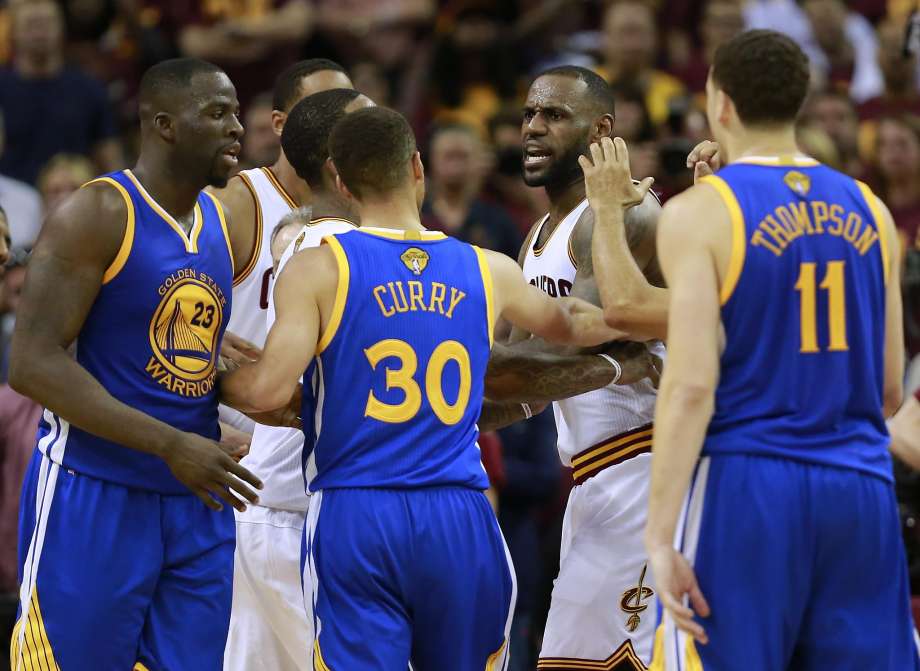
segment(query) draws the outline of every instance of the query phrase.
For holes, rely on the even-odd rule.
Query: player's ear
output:
[[[335,185],[338,192],[342,197],[348,201],[354,200],[354,197],[341,179],[330,158],[327,160],[335,173]]]
[[[173,143],[176,139],[176,128],[175,121],[171,115],[165,112],[157,112],[153,118],[153,125],[159,135],[168,142]]]
[[[424,168],[419,151],[415,151],[412,158],[412,162],[413,176],[416,181],[424,180]]]
[[[338,174],[331,157],[328,156],[322,167],[323,176],[323,180],[329,179],[329,184],[336,188],[337,188],[337,184]]]
[[[727,126],[732,116],[736,114],[734,104],[721,88],[716,91],[716,103],[717,117],[719,121],[723,126]]]
[[[272,110],[271,116],[273,129],[276,136],[281,137],[284,125],[285,125],[287,117],[287,113],[277,110]]]
[[[614,118],[612,114],[602,114],[596,121],[594,125],[594,137],[591,138],[591,142],[598,142],[605,137],[613,137],[614,122]]]

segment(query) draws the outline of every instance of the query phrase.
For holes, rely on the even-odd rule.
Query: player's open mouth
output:
[[[223,151],[223,155],[228,159],[231,164],[236,165],[238,162],[238,158],[241,151],[241,144],[237,142],[230,145]]]
[[[551,156],[551,152],[545,149],[533,147],[525,148],[524,161],[524,167],[539,167],[548,163]]]

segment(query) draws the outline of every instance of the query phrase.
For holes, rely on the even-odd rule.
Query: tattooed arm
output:
[[[494,431],[529,418],[521,402],[497,402],[484,400],[477,426],[481,432]],[[529,403],[531,417],[545,409],[546,403]]]

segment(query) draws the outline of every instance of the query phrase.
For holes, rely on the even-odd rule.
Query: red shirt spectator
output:
[[[907,116],[885,118],[879,121],[876,142],[876,157],[879,182],[879,195],[888,206],[902,238],[903,247],[917,245],[920,228],[920,119]]]

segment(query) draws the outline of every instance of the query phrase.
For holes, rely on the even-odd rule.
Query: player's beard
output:
[[[533,187],[545,187],[549,190],[559,189],[575,182],[583,178],[583,171],[578,162],[579,155],[589,155],[589,148],[587,140],[572,145],[556,160],[550,166],[543,174],[528,179],[526,172],[524,174],[524,180],[527,185]]]

